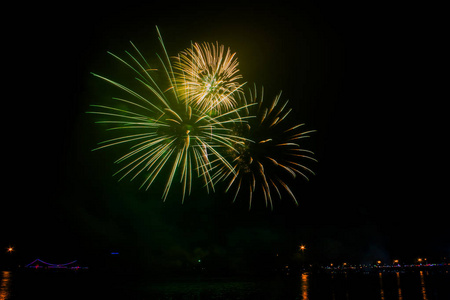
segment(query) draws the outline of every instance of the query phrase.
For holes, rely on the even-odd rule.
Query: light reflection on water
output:
[[[426,291],[424,275],[424,273],[421,269],[420,274],[421,290],[423,298],[423,300],[428,300]]]
[[[2,271],[2,273],[0,285],[0,300],[5,300],[9,299],[10,295],[11,281],[11,272],[9,271]]]
[[[400,272],[396,272],[397,281],[398,293],[398,300],[403,300],[401,287],[400,282]]]
[[[263,280],[246,280],[235,278],[186,278],[175,281],[171,280],[155,280],[140,276],[129,278],[126,274],[103,278],[104,274],[88,273],[38,273],[21,271],[0,271],[0,300],[25,299],[107,299],[111,300],[122,299],[231,299],[254,300],[272,300],[276,299],[291,300],[343,300],[354,299],[377,300],[418,300],[449,299],[450,292],[447,287],[450,278],[448,273],[434,273],[425,270],[405,273],[401,271],[368,273],[322,273],[306,272],[293,276]],[[71,298],[60,298],[61,294],[67,295],[68,290]]]
[[[379,275],[380,291],[380,298],[381,300],[385,300],[384,292],[383,283],[382,273],[380,271]]]
[[[302,273],[301,278],[301,292],[302,300],[309,300],[308,291],[309,293],[309,274],[307,273]]]
[[[370,299],[383,300],[405,300],[414,299],[421,300],[442,299],[450,299],[448,296],[450,293],[442,290],[442,282],[448,282],[448,271],[444,273],[437,273],[431,274],[431,272],[426,270],[422,270],[417,272],[402,272],[398,271],[392,272],[379,272],[375,274],[356,274],[342,273],[330,274],[330,278],[332,283],[330,289],[328,298],[324,298],[332,300],[340,299],[349,299],[349,293],[353,298],[355,295],[362,296],[370,289],[377,291],[375,295],[371,295]],[[357,289],[345,288],[339,289],[343,282],[349,278],[353,286],[358,286],[353,283],[357,281],[369,289],[361,288]],[[314,274],[309,279],[309,291],[307,296],[299,297],[299,299],[304,299],[309,300],[309,297],[315,298],[317,290],[311,288],[311,278],[314,286]],[[440,296],[444,294],[447,296]]]

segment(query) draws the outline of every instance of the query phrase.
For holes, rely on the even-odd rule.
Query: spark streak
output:
[[[185,93],[181,98],[177,85],[190,86],[184,79],[180,79],[173,71],[172,64],[158,30],[158,36],[165,54],[162,58],[158,55],[161,65],[157,69],[162,70],[169,83],[164,87],[153,78],[155,68],[151,67],[136,46],[132,44],[136,54],[126,51],[127,59],[108,53],[121,63],[128,67],[132,74],[136,75],[131,83],[123,84],[97,74],[92,74],[128,94],[128,99],[114,97],[115,105],[92,105],[93,111],[89,112],[106,118],[97,122],[111,126],[109,130],[116,132],[116,137],[101,142],[95,150],[127,144],[131,145],[128,152],[116,160],[116,164],[126,164],[113,175],[121,174],[120,180],[130,176],[132,181],[141,174],[145,177],[140,188],[149,189],[157,178],[168,175],[163,191],[162,197],[165,201],[177,175],[182,186],[182,201],[191,191],[194,172],[201,178],[208,191],[214,189],[214,184],[211,178],[211,160],[220,162],[229,172],[234,173],[233,167],[217,149],[227,149],[235,152],[234,146],[246,139],[231,134],[232,123],[243,121],[238,112],[247,106],[235,107],[219,112],[213,116],[204,113],[205,106],[195,104],[194,98],[197,94]],[[219,55],[216,62],[214,57],[210,57],[208,63],[215,63],[216,73],[237,78],[236,71],[225,70],[226,66],[234,67],[238,65],[228,53],[223,58],[223,47],[213,48],[213,52]],[[214,97],[220,97],[222,103],[232,92],[229,88],[226,92],[216,93]]]
[[[113,59],[126,67],[130,79],[120,82],[92,72],[92,75],[112,86],[124,96],[112,98],[112,104],[93,104],[90,112],[98,117],[97,123],[108,127],[107,131],[111,137],[99,143],[95,150],[129,147],[113,162],[122,166],[113,174],[119,176],[119,181],[128,178],[132,181],[139,177],[143,178],[140,187],[147,189],[158,187],[162,188],[162,200],[166,200],[175,185],[180,185],[182,202],[191,193],[195,180],[199,180],[208,192],[214,192],[219,182],[226,181],[226,192],[234,190],[233,203],[239,195],[247,191],[250,209],[258,193],[262,193],[266,206],[273,208],[273,192],[280,198],[285,194],[289,195],[297,206],[298,202],[287,182],[298,175],[308,180],[308,175],[315,174],[303,161],[315,161],[313,152],[302,148],[301,142],[315,130],[301,131],[302,124],[291,125],[292,108],[288,108],[288,101],[281,101],[281,92],[268,102],[264,102],[264,88],[259,95],[256,88],[248,90],[248,98],[243,92],[236,54],[218,43],[196,43],[170,58],[158,28],[156,28],[162,51],[153,66],[131,41],[132,50],[121,56],[108,52]],[[154,183],[164,179],[163,185]]]
[[[276,96],[272,102],[263,105],[263,98],[264,92],[262,88],[260,99],[255,86],[254,91],[250,91],[248,100],[244,97],[243,102],[248,103],[258,103],[258,106],[250,107],[244,113],[253,114],[257,117],[245,124],[237,124],[237,133],[247,139],[243,144],[236,145],[237,152],[229,152],[235,173],[230,172],[222,167],[218,167],[214,177],[217,181],[228,180],[227,193],[234,185],[235,189],[234,201],[240,192],[247,188],[249,195],[249,208],[251,208],[253,198],[258,186],[262,192],[266,205],[273,209],[273,189],[281,199],[283,189],[293,200],[297,206],[298,201],[286,182],[289,178],[295,178],[297,174],[308,180],[307,174],[315,174],[312,170],[297,160],[302,159],[317,161],[313,157],[298,153],[304,152],[313,154],[313,152],[301,148],[300,144],[291,142],[308,136],[306,134],[314,132],[314,130],[298,132],[299,128],[305,124],[290,126],[285,120],[291,109],[286,110],[288,101],[281,103],[281,93]]]

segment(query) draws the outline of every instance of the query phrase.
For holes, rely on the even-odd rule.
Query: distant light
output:
[[[111,252],[111,255],[119,255],[119,252]]]
[[[201,259],[198,259],[198,263],[201,263]]]
[[[13,247],[8,247],[7,250],[7,252],[12,253],[14,251]]]

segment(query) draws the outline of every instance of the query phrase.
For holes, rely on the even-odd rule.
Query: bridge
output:
[[[84,269],[88,269],[87,267],[83,267],[78,264],[77,265],[77,260],[62,264],[52,264],[44,261],[40,259],[35,259],[35,260],[25,266],[26,268],[39,269],[68,269],[75,270]]]

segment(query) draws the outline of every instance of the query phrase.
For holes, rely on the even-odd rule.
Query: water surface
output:
[[[116,274],[107,274],[91,272],[51,272],[0,271],[0,300],[23,299],[170,299],[231,299],[254,300],[275,299],[294,300],[342,300],[446,300],[450,299],[450,274],[446,272],[433,272],[424,270],[411,272],[329,273],[315,273],[305,272],[296,276],[279,277],[267,279],[244,278],[207,278],[203,277],[171,279],[151,278],[144,275]]]

